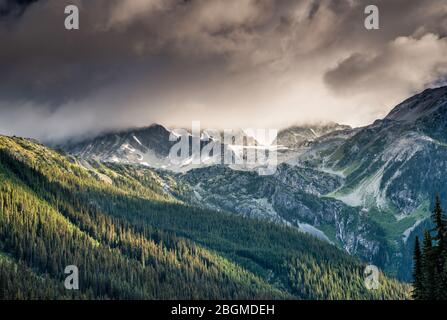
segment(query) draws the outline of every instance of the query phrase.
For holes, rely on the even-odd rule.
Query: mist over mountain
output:
[[[54,142],[83,135],[96,135],[110,130],[146,126],[151,123],[158,123],[168,127],[187,127],[193,120],[200,120],[206,128],[285,128],[296,123],[333,122],[362,126],[384,116],[401,100],[435,84],[445,84],[447,40],[445,0],[378,0],[374,2],[380,9],[380,29],[371,31],[364,28],[365,8],[372,3],[367,0],[310,1],[241,0],[230,3],[224,0],[196,1],[170,0],[44,0],[1,0],[0,5],[0,43],[5,43],[0,53],[0,132],[4,134],[30,137]],[[64,29],[65,6],[74,4],[80,8],[81,27],[73,33]]]

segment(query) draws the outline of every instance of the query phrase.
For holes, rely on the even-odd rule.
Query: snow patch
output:
[[[366,179],[354,190],[348,194],[336,196],[336,198],[351,206],[362,206],[367,207],[372,204],[367,202],[371,200],[376,202],[375,203],[379,209],[387,209],[387,203],[385,194],[380,188],[381,183],[385,169],[386,165],[384,165],[371,177]]]
[[[134,135],[133,134],[133,138],[139,145],[143,146],[143,145],[139,139]]]
[[[326,235],[320,230],[309,224],[305,223],[298,223],[299,229],[303,232],[311,235],[321,240],[323,240],[332,244],[332,243]]]

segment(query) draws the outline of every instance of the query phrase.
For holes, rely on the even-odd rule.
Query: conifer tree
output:
[[[436,265],[434,259],[434,253],[432,244],[433,240],[429,232],[427,229],[424,233],[423,251],[422,260],[422,268],[423,272],[424,290],[422,298],[426,300],[434,300],[436,297]]]
[[[440,197],[436,195],[435,207],[432,216],[433,223],[435,224],[435,228],[431,231],[435,231],[435,235],[432,239],[436,241],[436,247],[433,252],[435,261],[436,267],[437,295],[438,299],[447,299],[447,267],[446,263],[447,259],[447,220],[443,212],[441,205]]]
[[[414,253],[413,284],[413,299],[441,300],[446,300],[447,298],[447,219],[444,214],[442,209],[440,197],[436,195],[435,205],[432,216],[432,220],[435,227],[430,231],[434,233],[433,237],[427,229],[424,234],[423,250],[418,249],[420,239],[416,238]]]
[[[422,255],[419,242],[419,239],[416,235],[415,242],[414,255],[413,278],[413,290],[412,295],[415,300],[423,299],[424,295],[423,277],[422,270]]]
[[[432,230],[436,232],[436,234],[433,239],[433,240],[437,241],[437,246],[439,250],[439,251],[444,252],[447,247],[446,244],[446,240],[447,220],[444,215],[443,212],[439,196],[438,195],[436,196],[435,207],[432,215],[432,219],[436,227]]]

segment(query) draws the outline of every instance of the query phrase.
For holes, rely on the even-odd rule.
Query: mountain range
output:
[[[444,183],[444,175],[447,171],[446,162],[447,87],[426,90],[397,105],[385,118],[365,127],[357,128],[332,123],[289,127],[279,131],[276,143],[278,150],[278,169],[273,176],[260,176],[255,171],[220,165],[172,165],[169,160],[169,150],[175,142],[168,140],[172,131],[159,125],[110,133],[80,142],[58,146],[90,167],[89,162],[105,162],[140,165],[136,170],[141,174],[153,169],[158,170],[165,189],[178,200],[194,206],[238,214],[247,217],[265,219],[297,228],[335,245],[364,260],[378,265],[400,279],[411,280],[411,249],[414,237],[426,224],[435,193],[447,200],[447,189]]]
[[[428,226],[431,207],[435,194],[447,200],[447,189],[445,185],[447,138],[445,131],[447,116],[447,87],[425,90],[401,103],[383,119],[361,129],[332,123],[289,127],[280,131],[277,138],[278,166],[274,175],[261,175],[253,168],[219,164],[171,164],[168,153],[175,142],[176,131],[159,125],[106,133],[80,141],[68,141],[57,146],[47,146],[31,139],[0,136],[0,298],[159,299],[231,298],[320,299],[408,299],[410,288],[404,283],[411,280],[411,253],[415,235]],[[364,284],[364,267],[371,262],[383,270],[380,290],[367,290]],[[64,268],[68,265],[79,265],[81,290],[69,293],[63,288]],[[242,130],[238,134],[251,145],[258,145],[255,139]],[[205,133],[199,140],[203,149],[209,141]],[[234,150],[222,140],[224,150]]]
[[[379,290],[368,290],[364,283],[365,263],[328,243],[301,232],[295,228],[257,219],[247,219],[234,214],[193,206],[178,199],[170,188],[175,182],[165,183],[169,178],[152,169],[114,163],[86,161],[53,150],[32,140],[0,135],[0,299],[404,299],[409,297],[409,287],[381,273]],[[66,290],[64,285],[66,266],[76,266],[79,271],[79,290]]]

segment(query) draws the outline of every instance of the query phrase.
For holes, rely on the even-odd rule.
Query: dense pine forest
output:
[[[416,236],[414,252],[413,289],[413,298],[417,300],[447,300],[447,218],[443,212],[441,205],[440,198],[436,197],[435,207],[432,216],[432,220],[435,227],[431,230],[425,230],[424,237],[421,250],[420,240]]]
[[[113,164],[87,163],[47,148],[33,140],[0,136],[0,299],[407,299],[411,288],[381,274],[379,290],[368,290],[364,284],[364,263],[331,245],[291,228],[271,223],[246,219],[230,214],[191,207],[174,199],[158,177],[157,171],[145,170],[145,175],[137,177],[134,167]],[[64,286],[64,268],[70,264],[79,267],[79,290],[67,290]],[[424,246],[422,260],[440,250],[438,245],[428,251]],[[436,243],[445,243],[440,238],[435,238]],[[422,261],[421,268],[427,268]]]

